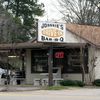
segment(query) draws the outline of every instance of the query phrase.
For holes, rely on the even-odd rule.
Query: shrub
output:
[[[61,86],[49,86],[45,88],[47,89],[45,90],[58,90],[67,89],[69,87]]]
[[[76,80],[62,80],[61,82],[60,80],[60,85],[63,86],[78,86],[83,87],[84,85],[84,83],[80,81]]]
[[[65,86],[71,86],[76,85],[74,84],[76,83],[71,80],[62,80],[60,83],[60,85]]]
[[[85,84],[81,81],[76,80],[77,85],[81,87],[83,87]]]
[[[94,79],[93,85],[100,86],[100,79],[96,79],[95,81]]]

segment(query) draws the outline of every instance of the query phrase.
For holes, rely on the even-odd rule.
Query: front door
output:
[[[54,50],[53,57],[53,72],[56,73],[57,73],[57,77],[61,78],[61,76],[64,64],[64,51],[62,50]]]

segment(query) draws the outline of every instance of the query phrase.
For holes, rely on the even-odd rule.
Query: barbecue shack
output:
[[[74,80],[83,80],[83,69],[84,71],[84,82],[86,83],[90,83],[94,81],[96,79],[100,79],[100,27],[94,26],[83,25],[73,24],[67,24],[47,22],[39,22],[38,25],[38,33],[37,37],[27,42],[23,43],[4,44],[0,44],[0,50],[12,50],[12,47],[17,52],[21,51],[23,55],[18,55],[21,53],[16,53],[18,57],[13,58],[9,58],[9,62],[12,64],[11,62],[13,61],[17,62],[16,66],[20,66],[20,68],[25,70],[25,75],[24,84],[33,84],[34,86],[38,86],[43,85],[41,86],[47,85],[49,84],[50,76],[54,82],[53,86],[54,85],[58,85],[59,80],[63,80],[67,79]],[[51,72],[50,72],[52,69],[52,74],[53,75],[49,76]],[[50,66],[52,67],[50,70]],[[20,57],[21,56],[21,60]]]

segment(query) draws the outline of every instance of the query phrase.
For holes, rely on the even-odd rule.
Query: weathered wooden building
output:
[[[85,76],[84,79],[85,83],[89,83],[95,80],[96,79],[100,79],[100,27],[94,26],[83,25],[71,24],[66,24],[66,28],[65,41],[64,43],[52,43],[53,53],[53,58],[52,62],[53,66],[53,78],[55,81],[65,79],[78,80],[82,80],[82,76],[83,70],[84,68],[84,72]],[[17,66],[24,67],[25,71],[26,78],[25,79],[25,83],[28,84],[41,85],[40,82],[41,81],[43,86],[48,84],[48,63],[49,52],[49,48],[51,44],[49,43],[42,42],[38,42],[36,38],[35,38],[30,41],[23,43],[4,44],[0,44],[0,50],[3,51],[10,50],[9,56],[12,56],[15,53],[10,53],[13,51],[17,52],[16,55],[18,57],[14,58],[11,58],[9,57],[9,63],[13,65],[12,62],[15,61],[16,65]],[[19,65],[16,64],[20,63],[19,64]],[[2,53],[1,51],[0,54]],[[20,54],[19,52],[20,50]],[[81,59],[82,57],[82,61]]]

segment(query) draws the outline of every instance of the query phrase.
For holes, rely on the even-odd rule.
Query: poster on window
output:
[[[38,24],[38,41],[41,42],[62,42],[60,43],[65,42],[65,35],[66,31],[65,24],[64,23],[60,23],[48,22],[39,21]]]

